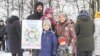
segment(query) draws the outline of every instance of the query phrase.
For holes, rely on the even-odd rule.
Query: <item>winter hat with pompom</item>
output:
[[[53,10],[51,8],[47,8],[44,13],[45,16],[50,13],[53,14]]]

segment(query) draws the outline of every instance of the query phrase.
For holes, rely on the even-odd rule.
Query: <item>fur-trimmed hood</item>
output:
[[[37,10],[36,10],[39,5],[41,5],[44,10],[44,6],[42,2],[36,2],[34,6],[34,13],[37,14],[38,14]],[[43,9],[41,13],[42,15],[43,13]]]

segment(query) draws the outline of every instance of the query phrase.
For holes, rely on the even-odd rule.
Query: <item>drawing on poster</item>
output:
[[[22,48],[25,49],[41,49],[41,42],[42,28],[42,21],[40,20],[23,20],[22,23]]]

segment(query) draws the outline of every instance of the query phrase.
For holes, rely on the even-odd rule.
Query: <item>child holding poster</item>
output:
[[[41,49],[39,55],[40,56],[56,56],[57,44],[57,38],[54,32],[52,31],[51,30],[51,21],[47,19],[43,21],[43,30],[41,44]]]

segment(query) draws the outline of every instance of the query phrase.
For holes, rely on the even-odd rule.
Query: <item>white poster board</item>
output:
[[[42,29],[42,21],[40,20],[23,20],[22,23],[22,44],[21,45],[22,49],[41,49],[41,43]]]

